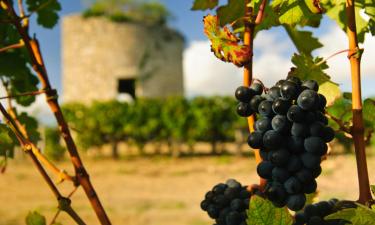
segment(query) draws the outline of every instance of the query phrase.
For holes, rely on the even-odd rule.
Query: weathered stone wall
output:
[[[104,18],[98,17],[86,19],[77,14],[63,18],[62,42],[63,96],[64,102],[78,101],[88,103],[94,100],[107,100],[117,98],[117,92],[118,78],[136,78],[136,96],[161,97],[171,95],[183,95],[183,81],[182,56],[184,41],[180,34],[165,27],[148,27],[142,24],[130,23],[116,23]],[[139,66],[144,62],[144,66]]]

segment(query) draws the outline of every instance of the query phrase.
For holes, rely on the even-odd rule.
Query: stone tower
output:
[[[164,26],[152,27],[137,23],[117,23],[103,17],[84,18],[80,15],[71,15],[63,19],[62,38],[63,98],[64,102],[79,101],[85,103],[89,103],[94,100],[104,100],[117,99],[124,95],[148,97],[162,97],[170,95],[183,95],[183,81],[182,56],[184,45],[184,39],[179,33]]]

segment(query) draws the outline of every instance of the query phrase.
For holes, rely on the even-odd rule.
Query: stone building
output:
[[[94,100],[101,100],[120,99],[126,96],[162,97],[170,95],[183,95],[183,83],[182,54],[184,46],[184,39],[179,33],[164,26],[152,27],[136,23],[117,23],[103,17],[84,18],[80,15],[73,15],[63,18],[62,43],[62,64],[63,98],[64,102],[78,101],[88,103]]]

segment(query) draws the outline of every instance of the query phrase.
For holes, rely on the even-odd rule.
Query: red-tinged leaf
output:
[[[250,58],[250,47],[241,43],[239,38],[232,33],[230,29],[226,26],[222,28],[220,27],[219,18],[216,16],[210,15],[205,16],[203,21],[204,23],[204,32],[211,42],[211,49],[217,58],[221,59],[223,61],[227,62],[231,62],[239,67],[243,66],[249,62]]]

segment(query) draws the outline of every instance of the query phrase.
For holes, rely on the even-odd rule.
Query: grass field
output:
[[[215,184],[233,177],[244,183],[248,184],[257,182],[254,162],[253,158],[225,156],[216,157],[198,157],[177,159],[156,157],[125,159],[117,161],[102,159],[87,158],[84,160],[91,175],[92,180],[114,225],[208,225],[213,223],[199,208],[199,204],[206,191]],[[56,211],[56,204],[51,193],[40,177],[33,165],[26,159],[11,160],[5,174],[0,175],[0,225],[22,225],[29,210],[38,210],[50,220]],[[318,180],[320,190],[319,199],[326,199],[334,196],[340,198],[355,198],[357,194],[357,188],[356,167],[352,155],[333,156],[323,163],[323,174]],[[81,188],[73,196],[73,206],[89,225],[94,225],[98,223]],[[58,221],[65,225],[74,224],[67,215],[61,214]],[[73,188],[70,183],[59,184],[64,193],[68,193]],[[375,172],[375,157],[370,157],[369,162],[370,169]],[[59,165],[71,172],[70,163],[64,162]],[[374,175],[370,182],[375,183]]]

